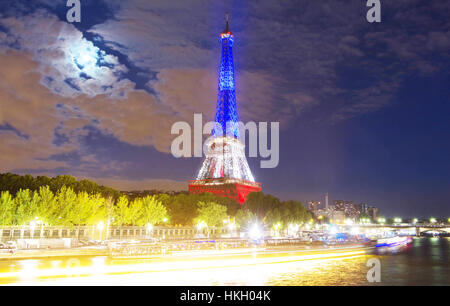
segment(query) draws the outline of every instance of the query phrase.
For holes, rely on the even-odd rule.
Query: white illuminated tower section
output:
[[[199,193],[210,192],[222,196],[230,197],[242,204],[250,192],[261,190],[260,184],[256,183],[248,165],[245,154],[245,148],[239,139],[239,132],[238,115],[236,107],[236,103],[234,69],[232,48],[234,40],[234,36],[230,31],[227,16],[226,28],[220,35],[222,51],[218,89],[218,93],[217,106],[215,120],[215,126],[212,131],[213,136],[207,144],[208,149],[205,153],[206,157],[197,176],[196,180],[190,181],[189,190],[192,193]]]

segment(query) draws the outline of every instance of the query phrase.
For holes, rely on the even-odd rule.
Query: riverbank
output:
[[[305,243],[294,245],[272,245],[230,248],[208,249],[172,250],[162,253],[150,253],[140,252],[138,251],[144,249],[149,246],[139,244],[127,247],[128,250],[131,247],[133,251],[128,253],[110,249],[105,246],[97,246],[57,249],[32,249],[16,250],[12,253],[0,253],[0,261],[49,258],[64,257],[74,257],[85,256],[89,257],[102,256],[108,256],[116,258],[152,258],[189,256],[193,257],[215,255],[225,255],[248,254],[256,251],[261,252],[283,251],[290,252],[316,252],[321,250],[328,251],[350,248],[365,248],[366,246],[362,244],[339,244],[333,245],[310,243]]]

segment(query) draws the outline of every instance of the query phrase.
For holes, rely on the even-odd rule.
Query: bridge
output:
[[[360,225],[361,228],[371,228],[383,230],[387,231],[402,230],[411,230],[411,231],[415,230],[417,236],[423,233],[432,232],[436,232],[446,234],[450,234],[450,224],[437,224],[433,223],[425,224],[427,223],[413,224],[402,223],[400,224],[392,224],[388,225],[384,224],[368,224]]]

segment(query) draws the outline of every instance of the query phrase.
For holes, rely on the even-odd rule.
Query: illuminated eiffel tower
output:
[[[228,17],[227,15],[226,28],[220,35],[222,49],[222,53],[219,78],[217,106],[215,120],[215,126],[212,131],[213,138],[207,144],[207,148],[206,157],[199,172],[196,180],[189,181],[189,193],[200,193],[209,192],[234,199],[240,203],[244,203],[248,194],[254,191],[261,191],[260,183],[256,183],[251,172],[246,159],[244,146],[239,139],[239,131],[238,116],[236,105],[234,70],[232,47],[234,40],[234,36],[229,29]]]

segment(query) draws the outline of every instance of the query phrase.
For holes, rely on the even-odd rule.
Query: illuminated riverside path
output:
[[[378,285],[374,283],[368,283],[366,276],[368,269],[366,265],[368,258],[377,257],[381,264],[381,285],[450,285],[450,238],[414,238],[413,243],[405,247],[384,249],[380,252],[368,252],[368,249],[355,246],[335,249],[324,249],[299,251],[254,249],[250,251],[234,250],[205,254],[186,252],[158,258],[146,259],[118,259],[105,256],[92,257],[88,256],[9,261],[0,261],[0,284],[47,285],[198,285]]]

